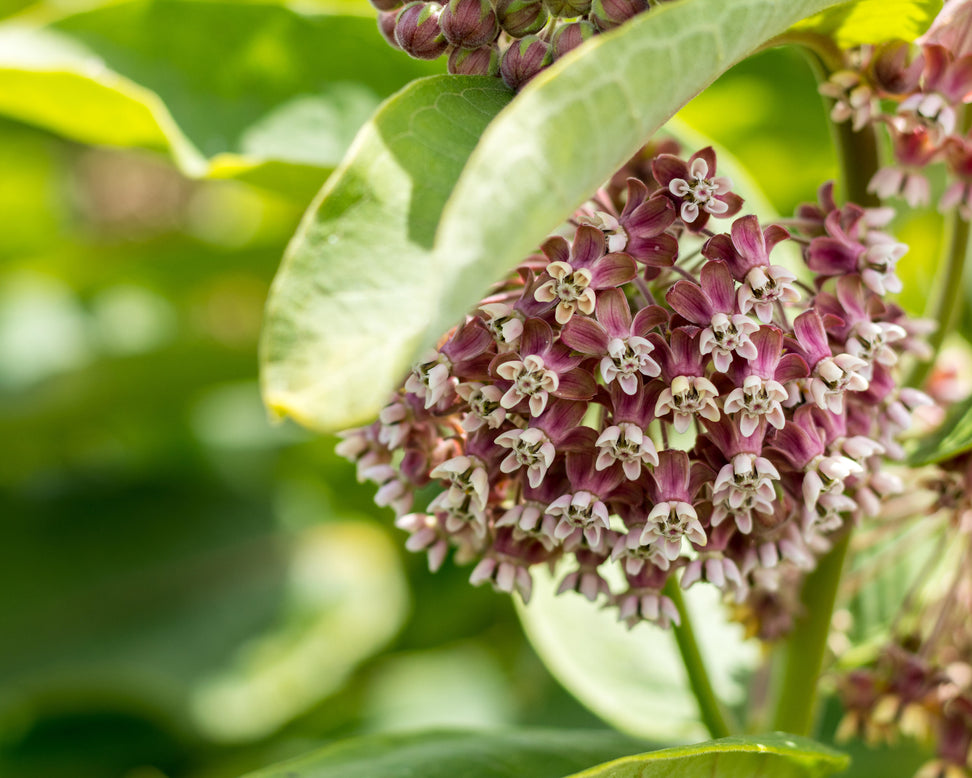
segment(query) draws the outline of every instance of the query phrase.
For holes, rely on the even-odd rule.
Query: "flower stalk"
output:
[[[698,703],[701,718],[712,738],[716,739],[729,736],[732,732],[726,720],[720,703],[714,692],[707,670],[696,641],[690,615],[686,607],[679,584],[671,577],[665,587],[665,594],[674,604],[678,611],[680,623],[672,626],[676,641],[693,692]]]

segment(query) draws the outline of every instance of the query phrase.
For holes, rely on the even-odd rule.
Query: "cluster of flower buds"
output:
[[[859,668],[842,678],[839,686],[846,713],[837,733],[841,738],[862,737],[872,744],[895,743],[900,735],[933,745],[937,755],[918,772],[916,778],[967,778],[972,772],[972,623],[968,622],[972,606],[972,454],[965,453],[939,464],[920,484],[931,497],[931,505],[920,513],[924,536],[937,540],[931,555],[936,565],[935,575],[922,575],[914,583],[897,619],[894,637],[871,665]]]
[[[761,226],[754,215],[737,217],[743,202],[717,170],[715,152],[707,147],[685,160],[654,146],[637,157],[504,282],[417,364],[374,424],[344,433],[338,451],[357,463],[359,477],[378,483],[377,503],[394,507],[411,551],[425,551],[434,570],[453,548],[458,563],[477,561],[470,580],[530,598],[533,567],[545,564],[560,571],[560,592],[571,590],[614,607],[629,626],[646,620],[665,626],[679,617],[663,591],[670,578],[686,588],[704,580],[722,590],[767,638],[787,630],[793,588],[850,525],[879,511],[883,498],[901,488],[882,461],[902,454],[897,438],[926,395],[899,387],[895,367],[903,353],[921,351],[920,329],[883,296],[899,287],[894,265],[905,249],[880,230],[888,214],[834,201],[830,185],[822,187],[819,203],[802,207],[789,232],[782,225]],[[805,260],[792,268],[778,262],[780,242],[791,241]],[[415,492],[431,485],[439,491],[426,506],[413,505]],[[713,233],[713,219],[724,220],[728,233]]]
[[[964,106],[972,100],[972,7],[966,0],[950,0],[928,32],[918,40],[917,48],[904,41],[894,41],[876,46],[865,46],[847,53],[847,68],[835,72],[820,88],[821,93],[834,100],[831,117],[836,123],[850,121],[855,132],[872,123],[887,126],[896,163],[878,170],[869,185],[869,191],[882,198],[903,197],[912,207],[927,204],[930,198],[930,186],[924,171],[931,164],[944,161],[949,175],[949,184],[938,205],[943,212],[957,207],[963,219],[972,218],[972,142],[964,116]],[[882,102],[892,107],[885,111]]]
[[[415,58],[432,59],[448,56],[448,71],[453,74],[500,76],[510,88],[517,90],[542,70],[590,37],[619,25],[654,5],[669,0],[450,0],[445,4],[422,0],[370,0],[378,11],[378,26],[386,40]]]

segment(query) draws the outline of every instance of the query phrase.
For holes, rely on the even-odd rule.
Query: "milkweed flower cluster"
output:
[[[797,233],[738,214],[742,205],[708,147],[684,160],[672,154],[645,152],[577,212],[562,233],[551,237],[417,363],[374,424],[344,433],[338,451],[357,463],[358,476],[378,484],[377,503],[393,507],[412,551],[425,551],[434,570],[453,549],[457,563],[476,562],[470,580],[530,598],[533,568],[543,565],[562,571],[559,587],[612,606],[629,626],[645,620],[665,626],[679,618],[663,589],[673,575],[684,588],[706,581],[746,607],[764,638],[787,629],[786,593],[849,525],[878,511],[883,498],[901,487],[881,462],[902,453],[896,437],[908,426],[910,410],[930,400],[919,392],[899,387],[895,371],[903,353],[922,350],[917,327],[884,294],[899,287],[894,265],[905,248],[880,230],[887,214],[835,203],[830,185],[822,188],[819,203],[800,209]],[[786,240],[801,248],[808,285],[778,258]],[[431,484],[439,491],[426,506],[414,504],[415,491]],[[644,179],[619,179],[636,170],[651,171]],[[728,230],[715,234],[716,219]]]
[[[669,0],[450,0],[444,3],[422,0],[370,0],[378,11],[378,27],[387,42],[417,59],[436,59],[446,55],[450,74],[500,76],[510,88],[517,90],[546,67],[593,36],[616,27],[638,14]]]

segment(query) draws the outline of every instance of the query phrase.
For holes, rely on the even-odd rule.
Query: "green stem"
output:
[[[673,625],[674,635],[689,679],[690,685],[698,703],[702,720],[712,737],[716,739],[729,736],[731,732],[725,720],[721,706],[715,694],[695,637],[690,616],[685,605],[678,581],[670,576],[663,593],[670,598],[677,608],[681,623],[678,627]]]
[[[830,121],[829,125],[837,156],[840,178],[846,199],[864,207],[875,207],[880,205],[880,199],[867,191],[867,185],[880,166],[877,136],[873,126],[868,125],[857,131],[852,128],[851,122],[846,121],[838,124]],[[818,41],[821,36],[814,36],[808,39],[804,37],[792,41],[803,45],[809,63],[818,83],[824,83],[835,69],[842,66],[843,58],[836,59],[830,48]],[[828,116],[832,108],[833,101],[825,98]],[[823,38],[833,47],[833,42]]]
[[[928,309],[927,317],[937,322],[938,328],[926,339],[932,350],[932,357],[927,361],[917,365],[910,375],[907,383],[912,386],[921,386],[927,378],[958,309],[964,288],[962,282],[970,235],[970,227],[968,222],[960,217],[956,211],[950,215],[951,223],[948,232],[948,242],[942,268],[940,266],[937,291]]]
[[[782,681],[773,724],[774,729],[801,735],[809,735],[814,721],[816,691],[825,653],[834,604],[851,534],[849,531],[820,562],[818,566],[804,581],[801,598],[804,614],[797,622],[785,645]]]
[[[802,615],[796,620],[794,630],[780,650],[782,654],[782,670],[773,723],[774,728],[800,735],[809,735],[814,721],[818,681],[822,669],[834,606],[852,531],[848,530],[806,579],[801,592]],[[847,123],[832,125],[841,181],[846,197],[862,206],[878,205],[879,200],[867,192],[867,185],[879,167],[877,136],[873,127],[867,126],[856,132]],[[843,58],[835,55],[832,42],[826,43],[814,39],[793,41],[804,46],[818,82],[824,82],[836,68],[843,67]]]

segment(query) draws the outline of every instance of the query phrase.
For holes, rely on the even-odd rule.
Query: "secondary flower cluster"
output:
[[[617,26],[649,8],[652,0],[449,0],[445,4],[415,0],[406,3],[402,0],[370,0],[379,11],[378,26],[386,40],[415,58],[432,59],[447,55],[449,72],[455,74],[501,76],[509,87],[517,90],[540,71],[590,37]],[[653,0],[657,4],[669,0]]]
[[[662,591],[670,578],[687,587],[706,580],[743,605],[762,637],[772,637],[788,627],[790,591],[849,524],[878,512],[882,499],[901,486],[882,466],[882,457],[902,454],[896,437],[909,423],[910,410],[929,398],[898,386],[894,369],[902,353],[920,349],[915,326],[884,294],[899,287],[894,265],[905,249],[879,230],[887,214],[834,203],[830,186],[822,187],[820,203],[799,210],[799,236],[749,215],[727,222],[728,233],[711,233],[712,218],[732,219],[743,205],[728,179],[718,175],[711,147],[684,159],[655,149],[644,152],[576,214],[562,235],[554,235],[417,364],[374,424],[344,433],[338,451],[357,463],[359,477],[378,483],[377,503],[393,507],[412,551],[425,551],[434,570],[454,548],[457,563],[477,561],[470,580],[530,598],[533,567],[563,562],[560,592],[572,590],[615,607],[625,623],[678,621],[677,609]],[[802,249],[805,265],[800,271],[780,264],[778,244],[789,239]],[[414,506],[415,491],[432,484],[439,490],[427,506]]]
[[[913,495],[910,512],[899,515],[920,516],[931,560],[936,563],[936,573],[917,578],[895,621],[893,638],[870,666],[856,669],[841,680],[840,689],[846,712],[838,734],[844,737],[862,736],[872,744],[894,743],[900,734],[935,746],[936,757],[919,771],[916,778],[967,778],[972,768],[972,624],[968,621],[972,605],[972,455],[965,453],[939,464],[924,481],[925,494],[931,496],[930,502]]]
[[[923,169],[934,163],[945,162],[950,183],[938,204],[942,211],[957,208],[964,219],[972,217],[972,139],[963,123],[964,105],[972,100],[972,37],[968,33],[972,19],[972,6],[964,0],[951,0],[930,30],[919,41],[920,49],[914,50],[911,44],[901,41],[860,48],[848,54],[848,67],[833,74],[819,91],[834,100],[831,117],[836,123],[850,121],[855,132],[874,122],[887,126],[896,163],[878,170],[869,184],[869,191],[882,198],[901,196],[913,207],[929,203],[930,187]],[[887,111],[881,101],[892,106]]]

